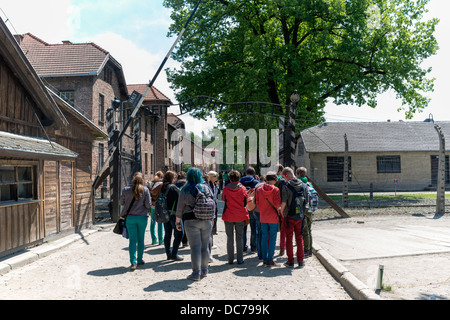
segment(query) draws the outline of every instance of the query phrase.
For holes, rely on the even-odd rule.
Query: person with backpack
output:
[[[262,259],[261,248],[261,227],[260,222],[259,211],[257,208],[256,211],[249,211],[249,222],[251,234],[250,237],[250,247],[252,253],[256,251],[260,260]],[[254,167],[248,167],[245,172],[245,176],[242,177],[239,182],[245,187],[246,187],[247,193],[254,191],[256,186],[261,182],[255,178],[256,173]],[[243,242],[244,240],[244,251],[247,251],[247,225],[244,228]]]
[[[301,269],[304,265],[304,249],[302,233],[304,216],[306,205],[308,201],[308,189],[307,185],[295,177],[293,170],[289,167],[285,167],[282,172],[282,175],[285,181],[281,189],[281,212],[285,218],[283,226],[285,228],[286,236],[286,252],[288,257],[288,261],[284,265],[288,267],[294,267],[293,242],[293,237],[295,236],[297,247],[297,254],[296,254],[298,265]]]
[[[152,245],[160,244],[159,245],[163,244],[163,224],[156,222],[155,217],[154,209],[155,207],[155,203],[161,191],[162,185],[163,185],[162,180],[164,175],[162,171],[158,171],[155,175],[154,179],[148,183],[148,188],[151,194],[152,204],[150,216],[151,218],[150,229],[150,233],[152,240]],[[155,226],[157,229],[157,235],[156,237],[155,230]]]
[[[279,266],[274,260],[274,255],[279,224],[281,220],[281,214],[279,213],[279,209],[281,202],[280,191],[278,187],[274,187],[277,180],[277,176],[275,172],[268,172],[266,176],[267,183],[265,183],[257,189],[255,197],[256,201],[256,206],[259,208],[261,225],[261,248],[263,260],[263,265],[270,267]]]
[[[223,188],[222,199],[225,203],[222,219],[225,225],[225,230],[227,238],[227,256],[229,265],[234,263],[234,236],[236,240],[236,259],[238,264],[244,263],[243,255],[244,244],[243,237],[245,222],[250,217],[246,207],[247,205],[247,189],[239,182],[240,174],[237,170],[230,170],[229,175],[230,183]]]
[[[310,182],[308,182],[308,178],[306,177],[307,171],[306,167],[301,167],[296,170],[296,175],[303,183],[307,184],[309,192],[309,201],[306,206],[304,224],[302,236],[304,241],[304,248],[305,258],[312,257],[312,233],[311,231],[313,219],[313,212],[317,211],[318,203],[318,194]]]
[[[188,170],[186,176],[186,183],[180,192],[176,213],[176,227],[180,232],[182,229],[182,220],[191,251],[191,258],[192,272],[187,278],[194,281],[198,281],[207,276],[208,272],[208,265],[210,257],[209,241],[212,229],[215,211],[215,205],[212,193],[209,187],[203,181],[201,171],[197,168],[193,167]]]
[[[161,190],[160,195],[164,197],[165,205],[164,209],[168,211],[169,215],[169,221],[163,223],[164,225],[164,243],[165,251],[167,256],[167,260],[180,261],[185,260],[181,257],[177,255],[178,251],[183,235],[183,232],[178,230],[175,225],[176,219],[175,213],[179,196],[180,190],[176,187],[175,183],[177,179],[177,173],[172,171],[167,171],[164,175],[162,183],[163,183]],[[172,250],[170,245],[171,243],[172,233],[174,237],[172,248]],[[156,210],[159,208],[155,206],[155,216],[157,216]]]
[[[134,271],[138,265],[142,265],[146,262],[143,261],[144,245],[145,232],[148,222],[148,213],[151,206],[151,197],[148,188],[144,186],[143,176],[141,172],[136,172],[133,177],[131,185],[125,187],[122,191],[119,204],[124,207],[121,216],[125,218],[125,222],[129,238],[129,254],[131,266],[131,271]]]

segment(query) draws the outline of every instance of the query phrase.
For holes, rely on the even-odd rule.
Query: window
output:
[[[103,167],[104,161],[104,146],[103,144],[99,144],[98,147],[98,162],[99,170]]]
[[[36,197],[34,177],[35,175],[34,171],[34,167],[30,166],[0,166],[0,205],[8,202],[17,201],[32,200]]]
[[[113,73],[111,69],[107,67],[105,67],[104,72],[104,81],[112,85],[112,77]]]
[[[433,186],[437,186],[438,174],[439,156],[437,155],[432,155],[431,158],[431,182]],[[450,163],[448,154],[445,157],[445,184],[450,184],[450,167],[449,163]]]
[[[144,156],[144,160],[145,174],[148,174],[148,153],[145,153]]]
[[[400,156],[377,156],[377,173],[401,173],[401,161]]]
[[[344,177],[344,157],[327,157],[327,181],[330,182],[342,182]],[[348,157],[348,170],[349,174],[348,181],[352,181],[351,166],[351,157]]]
[[[99,94],[99,122],[103,124],[104,122],[104,118],[105,110],[104,106],[105,98],[102,94]]]
[[[60,97],[72,106],[74,106],[74,91],[60,91]]]
[[[145,141],[148,141],[148,121],[146,118],[145,120],[144,133]]]

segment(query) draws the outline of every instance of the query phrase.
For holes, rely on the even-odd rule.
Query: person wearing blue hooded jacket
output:
[[[261,234],[260,215],[259,211],[249,211],[249,216],[251,233],[250,240],[250,249],[253,253],[255,250],[258,254],[258,258],[262,259],[261,242]],[[261,182],[254,177],[256,173],[254,167],[248,167],[245,172],[245,176],[241,178],[239,182],[247,188],[247,192],[255,187]],[[247,240],[247,225],[244,228],[243,240],[244,244],[244,251],[248,251]]]

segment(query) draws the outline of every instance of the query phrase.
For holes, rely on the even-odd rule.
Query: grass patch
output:
[[[410,200],[431,199],[436,199],[437,195],[435,194],[399,194],[397,195],[373,195],[373,199],[376,200]],[[365,195],[349,195],[348,198],[350,200],[367,200],[371,199],[369,194]],[[342,200],[342,195],[330,195],[329,197],[334,200]],[[446,194],[446,198],[448,197]]]

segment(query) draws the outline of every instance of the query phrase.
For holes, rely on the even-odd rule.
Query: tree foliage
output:
[[[438,50],[437,42],[433,34],[438,20],[422,21],[429,0],[212,0],[206,0],[201,3],[198,11],[181,40],[173,58],[182,64],[179,70],[167,70],[168,76],[178,100],[182,101],[196,95],[209,95],[228,102],[249,101],[262,101],[280,104],[288,104],[291,93],[296,89],[300,95],[297,119],[300,127],[309,127],[321,122],[325,104],[330,100],[339,105],[349,104],[377,106],[377,95],[392,89],[402,102],[407,119],[430,103],[425,94],[433,90],[433,79],[427,79],[428,69],[423,69],[420,64]],[[164,0],[165,6],[173,9],[171,16],[173,23],[168,34],[178,35],[197,0]],[[258,126],[277,126],[273,119],[258,120],[260,117],[237,117],[224,111],[216,117],[225,127],[235,127],[237,121],[243,129],[258,122]],[[200,110],[196,116],[205,117],[205,111]]]

